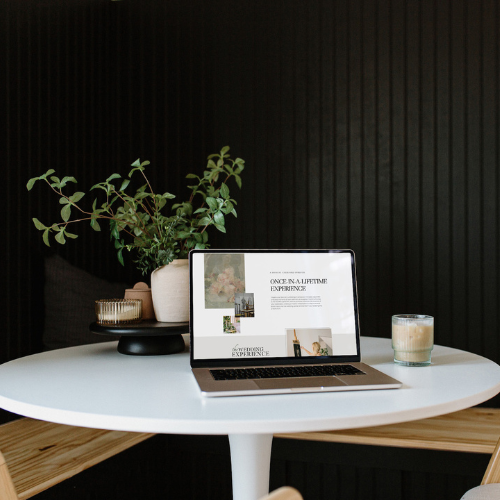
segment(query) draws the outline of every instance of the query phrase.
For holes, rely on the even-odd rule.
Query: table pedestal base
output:
[[[269,493],[269,482],[271,453],[273,434],[230,434],[229,437],[231,457],[232,477],[233,500],[257,500]]]

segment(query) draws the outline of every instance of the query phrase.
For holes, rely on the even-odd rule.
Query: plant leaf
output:
[[[33,186],[39,178],[40,177],[36,177],[29,180],[26,186],[28,191],[30,191],[33,187]]]
[[[215,224],[215,227],[220,231],[224,233],[226,233],[226,231],[225,227],[219,224]]]
[[[221,211],[217,211],[214,215],[214,221],[216,226],[220,225],[223,226],[224,226],[225,222],[223,213]]]
[[[65,236],[68,238],[74,239],[78,238],[78,235],[72,233],[66,232],[65,231]]]
[[[231,201],[227,201],[224,209],[223,210],[225,214],[229,214],[234,208],[233,203]]]
[[[209,206],[211,210],[217,210],[218,208],[218,204],[215,198],[211,197],[207,197],[206,200],[206,201]]]
[[[122,191],[126,189],[130,182],[130,180],[129,179],[125,179],[122,183],[122,184],[119,190]]]
[[[117,253],[117,256],[118,260],[123,267],[125,265],[122,252],[123,254],[123,248],[120,248]]]
[[[101,231],[100,225],[99,224],[96,218],[92,218],[90,224],[92,228],[96,231]]]
[[[71,215],[71,206],[70,204],[66,204],[62,209],[61,211],[61,215],[62,219],[66,222],[68,221]],[[56,238],[57,240],[57,235]]]
[[[61,230],[56,234],[55,239],[58,243],[63,244],[65,244],[66,241],[64,235],[64,230]]]
[[[111,238],[119,239],[119,231],[117,225],[115,224],[112,229],[111,232]]]
[[[199,224],[201,226],[205,226],[212,223],[212,219],[209,217],[202,217],[204,218],[200,219]]]
[[[69,199],[74,203],[76,203],[82,199],[85,195],[85,193],[83,192],[75,192]]]
[[[229,189],[225,183],[222,183],[220,189],[220,196],[225,199],[228,199],[229,197]]]
[[[223,155],[229,151],[230,149],[230,147],[228,146],[226,146],[222,148],[220,154]]]
[[[53,169],[49,169],[46,173],[41,175],[41,176],[38,178],[42,180],[46,180],[47,177],[55,172],[55,170]]]
[[[41,230],[47,229],[45,225],[40,222],[37,218],[32,218],[33,222],[36,228],[36,229]]]
[[[44,231],[43,236],[43,240],[46,245],[50,247],[49,236],[49,228],[48,228]]]
[[[118,178],[122,178],[121,177],[119,174],[115,173],[113,174],[105,180],[108,182],[110,182],[110,181]]]

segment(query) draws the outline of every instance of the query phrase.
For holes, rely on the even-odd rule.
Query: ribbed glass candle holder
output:
[[[95,309],[97,321],[98,324],[109,325],[115,325],[137,323],[141,321],[142,317],[142,300],[138,299],[101,299],[95,301]]]

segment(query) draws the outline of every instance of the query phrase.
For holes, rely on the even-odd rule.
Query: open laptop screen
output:
[[[217,251],[195,250],[190,253],[192,360],[251,360],[260,365],[259,360],[272,358],[308,362],[342,359],[354,360],[359,357],[359,343],[355,268],[353,251],[347,250],[306,251],[280,250],[225,250]]]

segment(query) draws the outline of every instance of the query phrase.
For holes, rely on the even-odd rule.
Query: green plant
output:
[[[241,189],[241,173],[244,168],[244,162],[241,158],[231,159],[226,145],[219,153],[208,156],[208,162],[202,176],[189,174],[185,177],[196,181],[188,187],[190,194],[188,201],[175,204],[168,208],[168,202],[176,196],[169,193],[158,194],[154,192],[145,173],[145,168],[150,162],[137,160],[133,164],[127,178],[122,179],[121,175],[114,173],[104,181],[94,185],[91,189],[103,191],[105,195],[104,203],[94,199],[91,208],[84,209],[79,203],[86,194],[80,190],[68,195],[62,192],[71,183],[77,183],[76,178],[67,176],[61,179],[54,175],[56,170],[50,169],[41,176],[30,179],[26,186],[29,192],[38,180],[45,181],[60,198],[62,221],[48,226],[33,217],[34,226],[43,232],[43,241],[50,247],[50,236],[54,234],[56,242],[64,245],[68,238],[73,239],[78,236],[68,231],[69,224],[90,220],[90,225],[96,232],[101,230],[99,221],[108,221],[111,235],[120,263],[124,266],[123,251],[135,252],[137,268],[145,274],[178,258],[186,258],[190,248],[209,248],[207,228],[212,225],[220,231],[225,232],[225,217],[229,215],[238,216],[235,209],[236,201],[231,198],[227,181],[232,177]],[[137,171],[142,176],[144,184],[137,188],[134,194],[128,194],[127,189]],[[200,207],[195,208],[196,201]]]

